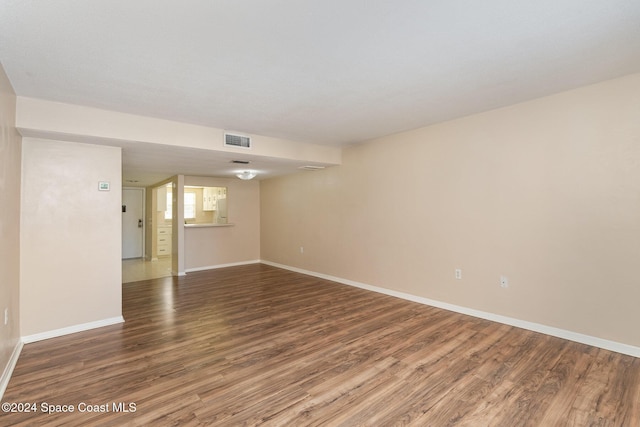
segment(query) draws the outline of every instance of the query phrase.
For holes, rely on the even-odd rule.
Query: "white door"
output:
[[[143,235],[144,231],[143,216],[143,209],[144,191],[141,189],[122,189],[122,259],[135,258],[143,257]]]

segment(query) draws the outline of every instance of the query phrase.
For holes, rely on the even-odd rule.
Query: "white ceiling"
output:
[[[0,5],[0,59],[18,95],[76,104],[318,144],[339,145],[353,143],[487,110],[640,71],[640,0],[411,0],[381,1],[331,0],[92,0],[1,0]]]

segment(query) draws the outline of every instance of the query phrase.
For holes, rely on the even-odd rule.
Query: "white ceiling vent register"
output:
[[[224,136],[224,146],[229,146],[233,147],[246,148],[251,149],[251,138],[247,136],[239,135],[235,134],[225,133]]]

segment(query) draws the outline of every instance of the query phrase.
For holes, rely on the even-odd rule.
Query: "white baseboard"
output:
[[[257,264],[263,262],[260,260],[249,260],[251,261],[246,261],[231,263],[214,265],[208,266],[185,269],[186,273],[193,272],[209,270],[214,269],[237,266],[253,264]]]
[[[20,354],[23,347],[23,343],[20,339],[16,344],[9,360],[3,371],[2,377],[0,377],[0,401],[1,401],[8,385],[14,369],[17,363]]]
[[[22,337],[22,341],[26,344],[47,339],[97,328],[125,322],[122,316],[115,317],[92,322],[81,324],[63,328],[45,332]]]
[[[262,263],[268,265],[320,278],[403,299],[459,313],[516,327],[576,342],[640,358],[640,347],[630,345],[557,328],[545,325],[473,309],[396,291],[324,274],[263,260]]]

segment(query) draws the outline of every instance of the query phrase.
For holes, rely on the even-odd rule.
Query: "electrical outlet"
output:
[[[462,270],[460,269],[455,269],[455,279],[461,280],[462,278]]]
[[[509,287],[508,278],[505,276],[500,276],[500,284],[502,288],[507,288]]]
[[[300,253],[303,254],[304,252],[304,248],[302,245],[300,248]]]
[[[4,313],[4,325],[7,325],[8,323],[9,317],[8,308],[5,308]]]

